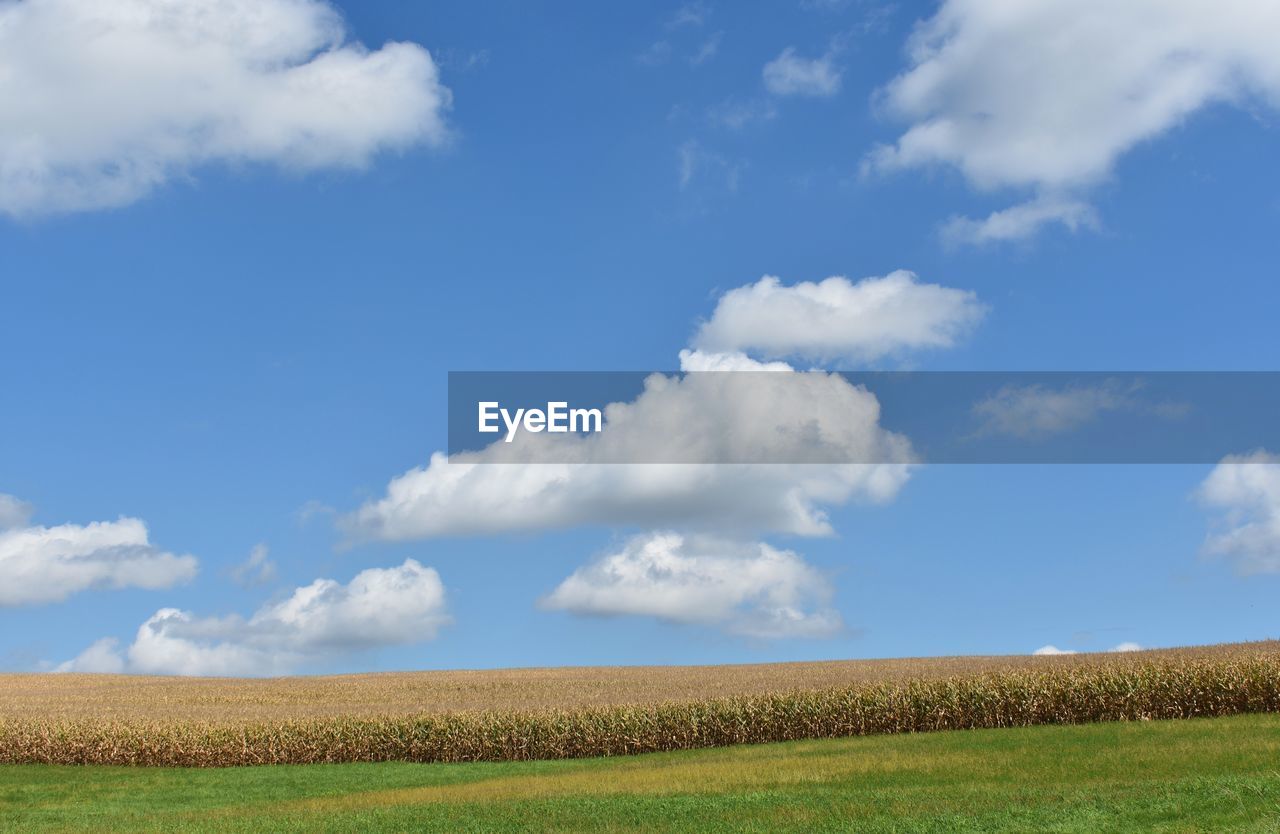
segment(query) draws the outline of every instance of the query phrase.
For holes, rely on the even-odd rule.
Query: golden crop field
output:
[[[1280,711],[1280,644],[1275,641],[1141,652],[1047,657],[978,657],[687,667],[616,667],[425,672],[269,679],[163,678],[92,675],[0,675],[0,762],[214,765],[400,760],[417,761],[513,760],[611,755],[745,743],[943,729],[1186,717]]]

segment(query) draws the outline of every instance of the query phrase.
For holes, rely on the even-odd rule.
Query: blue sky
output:
[[[1244,474],[1211,466],[923,466],[887,502],[834,501],[828,537],[765,530],[751,540],[780,551],[841,628],[781,636],[738,627],[738,615],[697,620],[646,602],[602,617],[599,605],[537,605],[572,574],[656,530],[604,520],[530,530],[345,542],[341,519],[384,496],[390,483],[446,446],[445,374],[452,370],[670,370],[727,292],[775,274],[785,286],[845,275],[851,283],[908,269],[922,283],[973,292],[987,314],[947,347],[886,353],[860,365],[948,370],[1271,370],[1280,363],[1275,327],[1280,236],[1280,149],[1275,140],[1280,71],[1255,39],[1272,43],[1280,21],[1264,2],[1230,4],[1218,28],[1198,34],[1195,4],[1135,4],[1102,35],[1065,26],[1082,44],[1197,55],[1188,65],[1154,59],[1129,78],[1053,65],[1058,52],[1032,49],[1025,75],[949,56],[994,15],[1004,36],[1028,44],[1064,28],[1058,19],[999,20],[993,4],[782,3],[665,5],[348,3],[340,7],[357,72],[390,41],[412,45],[334,120],[318,112],[344,93],[266,97],[272,74],[231,48],[232,84],[225,63],[181,65],[173,78],[210,82],[226,104],[186,107],[180,83],[152,91],[150,112],[76,87],[119,55],[85,51],[74,14],[37,27],[39,15],[84,6],[74,0],[23,0],[1,12],[28,26],[47,60],[0,48],[0,67],[39,85],[0,81],[0,106],[18,114],[1,133],[0,188],[0,491],[28,507],[10,512],[8,582],[45,589],[0,599],[0,668],[56,667],[107,637],[107,669],[252,673],[528,665],[719,662],[1106,649],[1125,642],[1156,646],[1274,637],[1280,547],[1280,487],[1269,463],[1246,464]],[[363,608],[351,579],[365,570],[396,571],[412,558],[424,571],[365,575],[407,584],[381,621],[352,643],[280,627],[296,590],[326,577],[322,629],[342,631]],[[80,583],[30,577],[60,559],[30,531],[126,518],[146,523],[143,550],[79,553],[109,566]],[[341,47],[304,37],[333,8],[314,2],[280,15],[225,22],[303,39],[298,65]],[[905,137],[914,125],[979,111],[975,134],[911,157]],[[983,217],[1025,204],[1058,206],[1050,218],[994,240],[974,240]],[[162,656],[129,654],[140,626],[163,608],[188,618]],[[917,111],[895,97],[893,81],[932,59],[944,76]],[[165,76],[173,33],[159,23],[132,34],[158,46],[139,60]],[[233,571],[261,544],[274,570],[259,583],[236,583]],[[1090,117],[1118,99],[1143,116],[1128,134]],[[1058,144],[1034,135],[1041,100],[1062,102]],[[1245,530],[1248,542],[1213,549],[1205,540],[1222,524]],[[145,579],[119,572],[121,561],[164,553]],[[908,47],[940,19],[931,58]],[[224,30],[180,32],[226,49]],[[1224,480],[1207,507],[1202,485],[1216,473]],[[873,161],[884,146],[899,148],[893,165]],[[1093,146],[1100,160],[1079,162],[1074,151]]]

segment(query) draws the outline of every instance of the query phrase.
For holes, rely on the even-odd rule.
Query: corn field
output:
[[[728,745],[875,734],[1110,721],[1169,719],[1280,711],[1280,653],[1268,652],[1206,659],[1168,659],[1056,666],[933,679],[903,680],[820,689],[675,702],[570,708],[316,717],[278,721],[223,724],[186,720],[147,721],[141,718],[0,716],[0,762],[193,767],[387,761],[437,762],[500,761],[612,756]]]

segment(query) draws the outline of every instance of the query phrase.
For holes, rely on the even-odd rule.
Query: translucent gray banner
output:
[[[1280,372],[721,372],[454,372],[449,374],[448,452],[452,463],[682,464],[1115,463],[1214,463],[1229,455],[1264,449],[1280,452]]]

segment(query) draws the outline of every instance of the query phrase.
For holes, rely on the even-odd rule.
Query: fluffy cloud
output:
[[[364,166],[378,151],[444,141],[447,133],[443,117],[451,99],[428,52],[413,43],[391,43],[372,51],[349,39],[339,12],[323,0],[21,0],[0,4],[0,162],[0,210],[18,217],[131,204],[159,185],[209,163],[269,163],[293,170]]]
[[[770,357],[799,357],[817,360],[842,359],[865,363],[909,350],[951,347],[980,321],[986,309],[972,292],[919,282],[913,273],[900,270],[883,277],[871,277],[854,283],[843,277],[830,277],[818,283],[804,282],[786,287],[777,277],[766,276],[756,283],[732,290],[721,297],[710,319],[702,325],[693,342],[700,349],[713,352],[744,351]]]
[[[1041,195],[1033,203],[954,230],[980,240],[1029,234],[1044,222],[1086,223],[1090,215],[1069,196],[1107,177],[1120,154],[1176,125],[1197,110],[1213,102],[1245,103],[1254,99],[1280,105],[1280,50],[1275,50],[1274,33],[1280,30],[1280,5],[1256,0],[1226,0],[1213,4],[1192,0],[1049,0],[1033,3],[1012,3],[1001,0],[947,0],[936,14],[918,27],[909,44],[911,67],[883,90],[888,110],[911,124],[893,145],[877,149],[868,160],[871,167],[886,170],[941,164],[956,166],[978,188],[1029,187]]]
[[[842,627],[825,580],[794,553],[746,541],[745,533],[770,531],[812,536],[832,533],[826,509],[855,500],[888,501],[905,485],[916,457],[907,439],[882,428],[876,395],[838,375],[818,370],[799,372],[782,361],[762,361],[747,354],[877,357],[908,348],[948,346],[983,314],[973,294],[919,283],[907,272],[854,285],[841,278],[787,288],[770,278],[728,294],[700,334],[697,346],[679,353],[684,376],[650,375],[637,399],[605,407],[606,432],[583,435],[524,434],[451,459],[442,454],[390,481],[386,492],[338,521],[349,539],[408,540],[447,535],[478,535],[598,525],[682,531],[644,534],[629,541],[623,549],[575,572],[543,601],[546,606],[587,614],[632,614],[713,625],[733,633],[763,637],[825,635]]]
[[[788,47],[777,57],[766,64],[762,71],[765,87],[770,93],[780,96],[796,96],[829,97],[840,91],[841,73],[830,54],[818,58],[808,59],[798,56],[793,48]]]
[[[746,354],[873,359],[914,348],[949,346],[979,320],[985,310],[972,293],[919,282],[908,272],[852,283],[842,277],[785,287],[774,277],[728,292],[696,336],[696,347],[679,354],[684,371],[772,371],[768,374],[690,374],[682,378],[653,374],[636,400],[606,406],[604,433],[585,435],[520,434],[513,443],[497,442],[477,452],[446,457],[442,454],[390,481],[386,492],[338,521],[350,539],[408,540],[445,535],[475,535],[601,525],[743,533],[769,531],[806,535],[830,534],[826,508],[856,500],[887,501],[907,482],[915,456],[907,439],[881,428],[879,402],[873,394],[838,375],[819,371],[797,372],[783,361],[762,362]]]
[[[350,537],[395,540],[551,529],[595,524],[715,529],[740,531],[773,530],[803,535],[830,534],[824,507],[855,499],[882,501],[892,498],[907,480],[913,455],[908,440],[879,427],[879,404],[874,395],[836,375],[819,371],[796,373],[778,362],[766,367],[746,357],[685,352],[683,359],[694,367],[772,368],[782,373],[734,374],[691,374],[682,378],[652,374],[636,401],[610,404],[605,410],[606,432],[584,435],[521,434],[512,444],[497,442],[476,453],[433,456],[429,464],[392,479],[384,497],[369,502],[340,522]],[[828,461],[868,461],[835,464]]]
[[[189,675],[253,675],[284,674],[352,652],[434,639],[439,628],[449,622],[445,601],[445,589],[436,571],[410,559],[397,568],[363,570],[346,585],[325,578],[296,589],[289,598],[263,606],[247,620],[238,616],[202,618],[174,608],[163,608],[142,624],[127,651],[121,654],[111,637],[97,642],[78,657],[57,667],[60,672],[99,671]]]
[[[148,589],[167,588],[193,578],[196,572],[196,559],[188,555],[174,555],[150,544],[146,525],[138,519],[122,518],[113,522],[95,522],[84,525],[67,524],[51,527],[25,526],[31,508],[9,496],[0,496],[0,510],[7,513],[6,519],[0,519],[0,607],[61,601],[74,594],[91,589],[143,588]]]
[[[792,551],[778,550],[763,543],[745,543],[705,537],[689,537],[674,533],[652,533],[632,538],[616,553],[608,554],[574,572],[541,602],[543,607],[585,615],[627,615],[652,617],[670,622],[713,626],[734,634],[762,638],[830,636],[844,627],[838,613],[830,607],[832,590],[826,578]]]
[[[1205,542],[1205,552],[1213,556],[1230,559],[1241,574],[1280,573],[1280,456],[1260,450],[1246,455],[1228,456],[1214,468],[1199,489],[1199,497],[1206,506],[1222,512],[1217,524],[1222,530],[1210,535]]]

